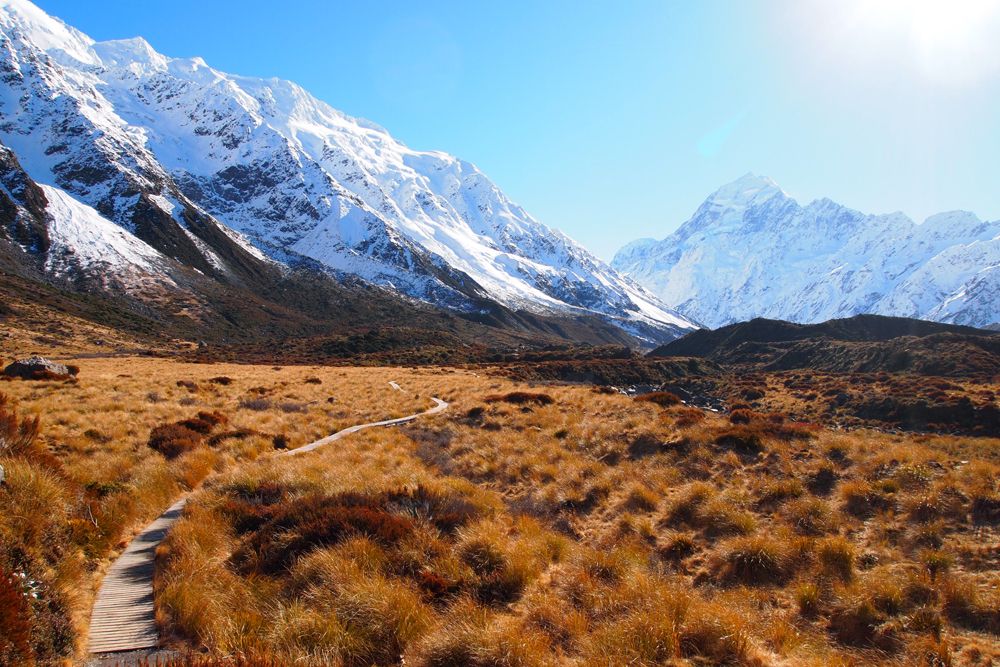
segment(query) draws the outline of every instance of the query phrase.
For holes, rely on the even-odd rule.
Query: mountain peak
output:
[[[720,205],[745,205],[755,201],[762,201],[777,195],[786,196],[776,182],[769,178],[749,172],[739,178],[719,188],[709,198],[710,202]]]
[[[93,43],[92,39],[57,18],[51,16],[28,0],[0,0],[0,28],[12,28],[19,32],[36,47],[61,61],[67,58],[86,65],[100,65],[99,61],[90,48]]]
[[[135,37],[126,39],[110,40],[93,43],[92,48],[106,67],[129,67],[137,64],[161,69],[165,68],[168,59],[159,53],[143,37]]]

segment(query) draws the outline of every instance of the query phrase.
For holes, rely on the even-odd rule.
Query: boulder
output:
[[[6,367],[3,372],[7,377],[15,377],[32,380],[47,379],[61,379],[68,378],[73,375],[69,367],[51,361],[42,357],[34,356],[15,361]]]

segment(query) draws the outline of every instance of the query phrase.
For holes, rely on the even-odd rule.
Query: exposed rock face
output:
[[[37,379],[68,378],[75,374],[66,365],[58,364],[38,355],[13,362],[4,369],[4,376],[33,380]]]

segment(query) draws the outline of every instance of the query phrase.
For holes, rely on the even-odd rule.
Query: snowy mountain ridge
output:
[[[176,59],[161,55],[141,38],[96,42],[24,0],[0,0],[0,141],[14,151],[24,169],[36,182],[57,188],[166,256],[210,275],[234,275],[231,263],[245,265],[262,256],[285,265],[316,264],[335,274],[348,274],[451,309],[476,312],[483,298],[536,313],[595,314],[643,339],[669,337],[694,326],[632,281],[626,279],[563,234],[546,227],[512,202],[473,165],[443,153],[411,150],[373,123],[344,115],[291,82],[230,75],[211,68],[200,58]]]
[[[711,327],[761,317],[811,323],[863,313],[902,316],[980,327],[1000,320],[1000,221],[984,222],[970,212],[954,211],[933,215],[919,226],[902,213],[867,215],[824,198],[802,206],[768,178],[748,174],[712,193],[687,222],[663,240],[640,239],[621,248],[611,265],[637,281],[680,312]]]

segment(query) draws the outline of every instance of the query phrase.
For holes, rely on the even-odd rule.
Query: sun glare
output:
[[[974,84],[1000,70],[1000,0],[844,0],[834,3],[820,2],[802,3],[799,8],[811,8],[805,18],[812,34],[829,48],[842,64],[854,62],[868,69],[874,62],[892,65],[894,74],[909,69],[929,82],[960,85]]]

